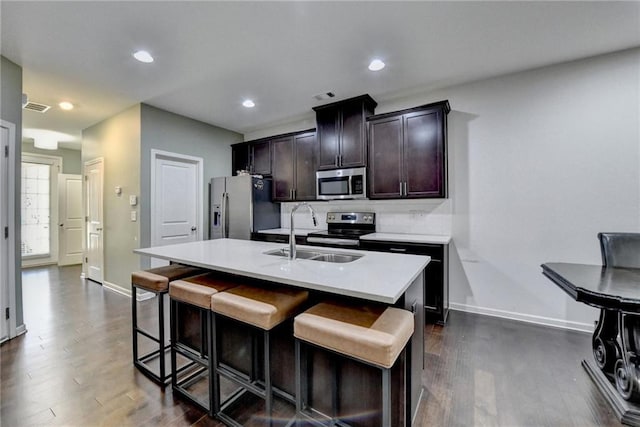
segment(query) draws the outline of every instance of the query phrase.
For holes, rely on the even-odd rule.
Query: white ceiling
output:
[[[47,114],[24,111],[24,128],[44,128],[71,134],[79,141],[81,130],[140,102],[242,133],[296,119],[322,103],[312,98],[317,93],[335,91],[337,100],[368,93],[379,102],[402,95],[609,52],[640,46],[640,2],[194,2],[176,1],[154,2],[0,2],[2,55],[23,67],[23,90],[30,100],[54,106]],[[148,49],[156,59],[153,64],[138,63],[130,54],[137,49]],[[382,58],[388,66],[375,74],[366,69],[372,57]],[[77,105],[70,113],[56,107],[64,99]],[[248,110],[240,105],[244,98],[254,99],[256,107]]]

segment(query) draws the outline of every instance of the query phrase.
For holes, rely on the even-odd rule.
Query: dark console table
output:
[[[582,365],[613,408],[622,423],[640,427],[640,269],[602,267],[604,266],[564,263],[547,263],[542,265],[543,274],[577,301],[599,308],[601,312],[592,340],[594,361],[583,360]]]

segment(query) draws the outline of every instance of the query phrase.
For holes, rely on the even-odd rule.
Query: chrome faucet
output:
[[[305,206],[308,208],[311,214],[314,226],[318,225],[315,213],[311,205],[305,202],[295,205],[292,209],[290,215],[290,230],[289,245],[289,249],[288,260],[296,260],[296,243],[294,225],[294,214],[299,207]]]

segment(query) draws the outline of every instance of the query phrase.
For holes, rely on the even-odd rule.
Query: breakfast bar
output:
[[[345,298],[357,303],[399,307],[414,314],[414,332],[410,339],[402,368],[392,375],[392,386],[402,391],[399,398],[394,399],[393,425],[411,425],[415,417],[422,394],[421,380],[423,367],[424,347],[423,306],[424,270],[431,260],[425,256],[336,249],[327,250],[314,247],[298,246],[299,259],[289,260],[284,244],[231,239],[211,240],[134,250],[138,254],[189,266],[198,267],[266,287],[286,286],[306,290],[311,294],[325,297]],[[346,390],[361,390],[368,385],[375,388],[375,383],[359,372],[355,374],[347,369],[341,385]],[[342,404],[348,408],[350,398],[355,408],[361,412],[362,397],[357,392]],[[321,356],[311,361],[319,366],[324,363]],[[278,365],[284,364],[275,362],[274,369],[278,372]],[[365,422],[361,425],[376,425]],[[379,390],[373,389],[372,394]]]

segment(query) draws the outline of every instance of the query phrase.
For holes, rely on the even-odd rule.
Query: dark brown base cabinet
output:
[[[425,321],[443,324],[446,322],[449,310],[449,280],[448,276],[449,244],[429,244],[365,240],[360,240],[360,249],[374,251],[401,253],[407,254],[426,255],[431,257],[431,261],[425,270],[424,296],[425,316]]]
[[[407,198],[447,198],[447,115],[451,109],[447,100],[401,111],[368,117],[369,157],[369,177],[368,181],[369,195],[370,199]]]

